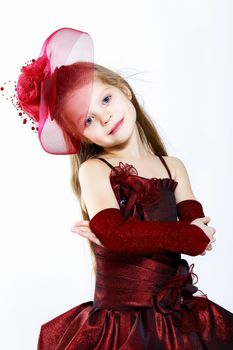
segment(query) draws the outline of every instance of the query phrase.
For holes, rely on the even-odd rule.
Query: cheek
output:
[[[90,140],[94,142],[100,141],[102,140],[104,135],[103,134],[103,130],[101,130],[97,127],[90,127],[85,129],[83,134],[84,136],[85,137]]]
[[[127,116],[134,117],[135,120],[136,116],[136,111],[134,105],[126,98],[124,99],[122,99],[120,103],[116,103],[114,107],[116,108],[116,111],[119,116],[123,114]]]
[[[83,139],[86,141],[91,138],[92,138],[92,134],[88,128],[85,128],[82,134]]]
[[[127,112],[129,116],[133,123],[136,119],[136,110],[133,104],[131,103],[129,104],[127,104]]]

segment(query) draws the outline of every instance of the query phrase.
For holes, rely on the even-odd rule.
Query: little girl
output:
[[[193,194],[186,168],[181,160],[168,154],[155,126],[145,111],[140,105],[129,83],[119,75],[102,66],[81,60],[66,64],[51,64],[56,46],[59,46],[59,57],[69,56],[67,46],[71,42],[72,51],[80,34],[71,29],[63,28],[48,38],[38,59],[28,66],[31,71],[30,80],[36,72],[40,84],[40,96],[32,101],[21,98],[28,95],[35,84],[26,84],[28,90],[25,95],[25,85],[21,84],[25,77],[25,70],[18,82],[17,91],[21,108],[39,124],[39,133],[41,144],[46,151],[56,154],[70,154],[72,175],[72,187],[80,202],[83,220],[75,224],[73,230],[87,237],[95,262],[96,281],[94,299],[76,306],[42,325],[38,341],[38,350],[144,350],[233,349],[233,314],[207,298],[206,294],[194,295],[198,290],[193,281],[193,266],[180,257],[182,253],[192,256],[203,255],[213,247],[215,229],[207,225],[211,219],[204,215],[202,205]],[[63,144],[60,135],[56,130],[60,130],[64,138]]]

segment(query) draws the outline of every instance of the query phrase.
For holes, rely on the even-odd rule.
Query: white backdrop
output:
[[[34,2],[22,0],[18,2],[5,2],[0,13],[1,46],[0,85],[5,81],[17,79],[21,67],[26,61],[38,56],[43,41],[55,30],[62,27],[71,27],[87,32],[92,36],[95,47],[95,61],[119,72],[124,76],[138,72],[142,72],[128,80],[163,136],[170,155],[180,158],[186,165],[196,197],[203,205],[205,213],[212,218],[210,225],[217,229],[214,249],[203,256],[194,257],[184,256],[190,263],[195,262],[194,272],[199,276],[198,286],[210,299],[233,312],[232,258],[233,230],[232,226],[233,170],[232,114],[233,110],[233,3],[229,0],[194,0],[96,1]],[[0,327],[1,331],[1,348],[7,350],[35,350],[41,324],[83,302],[93,299],[95,278],[92,272],[91,257],[87,240],[71,232],[70,228],[74,222],[81,219],[80,208],[70,186],[70,166],[68,156],[54,156],[43,151],[36,134],[23,124],[11,104],[1,98],[0,102],[1,124],[0,132],[1,152],[1,231],[0,235],[1,297]]]

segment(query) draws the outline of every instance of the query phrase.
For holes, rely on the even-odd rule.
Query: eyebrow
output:
[[[108,87],[106,88],[100,92],[99,96],[98,96],[97,100],[99,100],[102,95],[103,95],[105,91],[109,89],[111,87]]]
[[[100,92],[99,99],[100,97],[104,92],[110,88],[111,87],[109,87],[105,88],[101,93]]]
[[[103,95],[105,91],[111,88],[111,86],[106,87],[104,90],[101,91],[97,99],[98,101],[102,95]],[[92,111],[89,112],[92,113]]]

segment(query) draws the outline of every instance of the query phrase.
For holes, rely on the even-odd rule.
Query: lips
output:
[[[116,132],[116,130],[121,124],[124,118],[121,118],[113,127],[109,133],[110,134],[112,134],[115,130]]]

